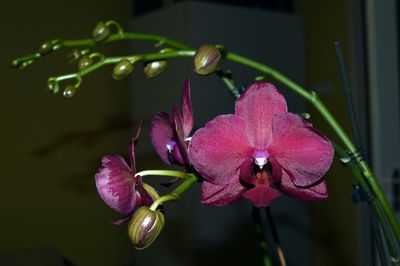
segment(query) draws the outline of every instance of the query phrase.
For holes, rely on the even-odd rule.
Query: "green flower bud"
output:
[[[114,79],[119,80],[123,79],[124,78],[130,74],[133,70],[133,64],[127,59],[123,59],[114,67],[112,75]]]
[[[152,78],[157,76],[163,72],[166,69],[167,65],[167,61],[165,60],[161,60],[157,61],[154,61],[145,63],[144,69],[144,73],[147,79],[148,78]]]
[[[103,41],[109,37],[110,33],[110,28],[105,23],[101,22],[99,22],[95,27],[92,34],[92,37],[95,42],[99,42]]]
[[[21,70],[22,70],[29,66],[30,65],[35,61],[33,60],[28,60],[26,61],[21,62],[16,66]]]
[[[39,51],[40,54],[43,55],[47,54],[53,51],[53,46],[52,42],[48,40],[49,41],[46,41],[40,46]]]
[[[194,58],[194,62],[195,72],[200,75],[206,75],[210,74],[214,72],[218,66],[221,56],[219,49],[212,45],[201,45],[196,51]]]
[[[71,64],[75,63],[81,56],[81,52],[77,49],[75,49],[71,51],[66,57],[66,61]]]
[[[57,81],[58,80],[56,80],[52,78],[51,78],[48,80],[47,87],[48,90],[53,92],[56,93],[59,91],[59,85]]]
[[[129,236],[132,241],[135,248],[139,250],[144,249],[151,245],[158,236],[162,230],[164,226],[165,222],[163,213],[157,210],[155,211],[150,210],[148,206],[142,206],[135,211],[129,223],[128,228],[128,232]]]
[[[71,98],[72,97],[76,94],[77,90],[77,87],[73,85],[68,85],[63,92],[63,96],[67,98]]]
[[[93,59],[91,59],[91,58],[87,56],[83,56],[80,60],[78,64],[78,68],[81,69],[85,68],[93,64]]]

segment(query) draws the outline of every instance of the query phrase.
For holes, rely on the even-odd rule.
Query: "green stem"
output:
[[[272,262],[270,256],[269,257],[268,245],[264,230],[264,227],[262,223],[261,216],[261,212],[259,208],[253,207],[251,216],[252,216],[253,223],[255,232],[259,247],[263,257],[263,265],[266,266],[272,266]]]
[[[140,176],[142,177],[150,175],[157,176],[165,176],[176,177],[180,179],[185,179],[187,175],[187,173],[179,171],[171,170],[144,170],[146,171],[142,171],[135,174],[135,176]]]
[[[179,199],[180,195],[184,192],[195,183],[199,181],[198,177],[194,174],[188,173],[186,178],[184,182],[183,182],[169,194],[161,197],[154,201],[152,205],[150,206],[150,210],[155,211],[159,205],[167,201],[174,201]]]
[[[366,181],[355,161],[351,159],[345,164],[352,173],[354,177],[368,197],[368,203],[371,207],[379,223],[385,238],[388,249],[391,259],[392,265],[399,265],[399,258],[396,243],[391,232],[391,227],[385,214],[382,208],[374,194],[372,194],[369,184]],[[349,155],[340,147],[334,143],[333,144],[335,151],[341,158],[345,158]]]

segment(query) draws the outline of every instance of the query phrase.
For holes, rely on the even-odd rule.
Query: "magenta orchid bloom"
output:
[[[168,164],[177,164],[189,167],[190,165],[187,148],[187,139],[193,127],[193,116],[190,95],[190,83],[188,79],[184,81],[181,102],[181,109],[179,112],[176,107],[174,107],[172,113],[159,112],[151,123],[151,129],[150,133],[152,142],[157,152],[164,162]]]
[[[256,207],[267,207],[271,201],[281,195],[280,191],[301,200],[314,200],[326,198],[328,194],[323,176],[330,167],[334,154],[332,146],[328,140],[301,117],[287,111],[287,105],[285,99],[271,83],[265,82],[259,82],[251,85],[237,101],[234,114],[218,116],[194,133],[189,149],[191,161],[194,167],[205,179],[202,185],[201,192],[202,203],[217,206],[223,206],[234,202],[243,197],[251,200]]]
[[[153,203],[153,199],[149,193],[145,188],[141,178],[141,176],[136,175],[135,150],[135,143],[139,134],[140,129],[140,125],[139,125],[135,135],[132,139],[129,149],[130,161],[130,167],[120,155],[108,155],[103,157],[100,168],[95,176],[96,187],[100,196],[107,205],[126,217],[113,223],[118,225],[128,220],[136,207],[144,205],[149,206]]]

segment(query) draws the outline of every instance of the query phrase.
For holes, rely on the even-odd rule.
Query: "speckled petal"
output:
[[[190,81],[191,80],[187,79],[184,81],[181,102],[181,112],[183,129],[185,138],[188,137],[193,127],[194,122],[190,94]]]
[[[200,129],[195,132],[192,138],[189,149],[190,156],[193,165],[196,169],[206,180],[215,184],[224,185],[239,181],[239,174],[241,165],[250,157],[253,151],[247,140],[245,133],[243,129],[244,123],[237,115],[221,115],[208,122],[205,127]]]
[[[328,197],[328,193],[326,184],[325,180],[321,180],[316,184],[312,186],[308,187],[298,187],[294,185],[294,184],[288,175],[283,170],[283,173],[281,181],[280,186],[279,186],[281,190],[290,196],[300,200],[322,200],[327,198]]]
[[[236,115],[240,116],[245,123],[246,134],[250,144],[257,150],[264,150],[271,140],[272,120],[275,115],[283,112],[287,112],[287,105],[285,99],[272,83],[264,82],[258,82],[251,85],[239,99],[236,104]]]
[[[172,164],[171,163],[168,157],[168,152],[167,145],[170,141],[174,141],[175,136],[173,119],[170,114],[163,112],[159,112],[156,116],[151,122],[151,126],[150,135],[152,143],[156,150],[156,151],[163,161],[168,164]]]
[[[333,159],[334,152],[331,143],[320,133],[312,128],[311,124],[295,114],[289,113],[282,113],[275,116],[273,122],[273,139],[271,144],[268,148],[269,154],[275,158],[279,164],[288,174],[296,186],[309,186],[319,181],[330,167]]]
[[[260,184],[262,185],[258,185],[251,189],[247,191],[243,194],[243,197],[248,199],[252,202],[255,207],[265,207],[269,206],[272,201],[282,195],[281,194],[281,193],[274,189],[269,186],[270,185]]]
[[[134,178],[131,172],[131,170],[122,157],[115,155],[109,155],[104,157],[103,158],[101,167],[95,176],[96,187],[100,196],[108,206],[124,215],[128,215],[134,210],[136,202],[134,183]]]
[[[201,187],[201,200],[202,204],[214,206],[224,206],[235,202],[240,199],[242,195],[247,189],[241,185],[239,181],[226,185],[216,185],[207,181],[203,181]]]

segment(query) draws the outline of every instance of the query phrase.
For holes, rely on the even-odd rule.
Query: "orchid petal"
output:
[[[129,167],[121,156],[113,155],[109,155],[104,157],[103,158],[101,167],[95,176],[96,185],[99,195],[108,206],[124,215],[130,214],[134,210],[136,202],[136,195],[134,185],[134,178]]]
[[[291,196],[300,200],[320,200],[325,199],[328,197],[328,193],[326,184],[325,180],[321,180],[320,182],[315,185],[308,187],[298,187],[294,185],[293,181],[292,181],[287,173],[283,172],[284,173],[282,176],[281,182],[279,186],[282,191]]]
[[[272,201],[282,195],[281,194],[281,193],[276,190],[265,184],[260,184],[262,185],[258,185],[251,189],[247,191],[243,194],[243,197],[248,199],[252,201],[254,206],[257,207],[265,207],[269,206]]]
[[[333,148],[329,141],[320,133],[312,128],[311,124],[307,122],[297,115],[290,113],[282,113],[276,115],[274,119],[272,128],[273,140],[268,149],[269,154],[275,158],[281,166],[289,175],[296,186],[309,186],[319,181],[328,170],[332,162],[334,153]]]
[[[214,206],[224,206],[233,203],[239,199],[246,190],[246,188],[241,185],[240,182],[236,182],[226,185],[216,185],[212,183],[208,182],[204,180],[201,187],[201,200],[202,204]]]
[[[190,94],[190,81],[191,80],[187,79],[184,81],[181,102],[181,111],[183,130],[184,134],[184,138],[188,137],[193,127],[194,122]]]
[[[235,115],[220,115],[209,122],[202,128],[195,132],[191,140],[189,151],[193,166],[207,181],[221,185],[232,183],[239,179],[239,172],[241,166],[252,153],[253,151],[247,140],[245,133],[243,130],[244,123],[242,119]]]
[[[256,181],[254,169],[253,168],[254,164],[254,160],[251,158],[249,158],[241,165],[240,170],[240,180],[245,183],[250,184],[256,185]]]
[[[148,192],[144,187],[141,176],[137,176],[135,177],[137,189],[136,192],[140,200],[140,204],[138,201],[138,205],[142,206],[140,205],[150,206],[153,202],[154,201],[150,194]]]
[[[171,164],[170,159],[169,161],[168,154],[167,143],[173,140],[175,135],[172,118],[171,118],[170,114],[163,112],[159,112],[151,122],[151,127],[150,134],[152,143],[156,150],[156,151],[163,161],[168,164]]]
[[[135,144],[140,134],[141,130],[142,121],[140,118],[135,128],[132,140],[131,141],[129,148],[129,153],[131,165],[131,170],[134,175],[136,172],[136,166],[135,153],[134,148],[135,150]]]
[[[114,225],[120,226],[126,223],[131,219],[131,215],[127,215],[129,216],[125,217],[111,223]]]
[[[182,122],[182,118],[180,114],[176,109],[174,106],[173,111],[173,116],[175,129],[176,137],[177,149],[179,149],[182,162],[180,162],[184,165],[190,165],[189,157],[185,140],[184,131]]]
[[[285,99],[275,87],[275,86],[267,82],[258,82],[251,85],[250,86],[239,99],[236,104],[236,115],[240,116],[245,122],[245,128],[248,140],[253,147],[257,150],[264,150],[271,141],[272,123],[273,116],[279,113],[287,112],[287,105]]]

